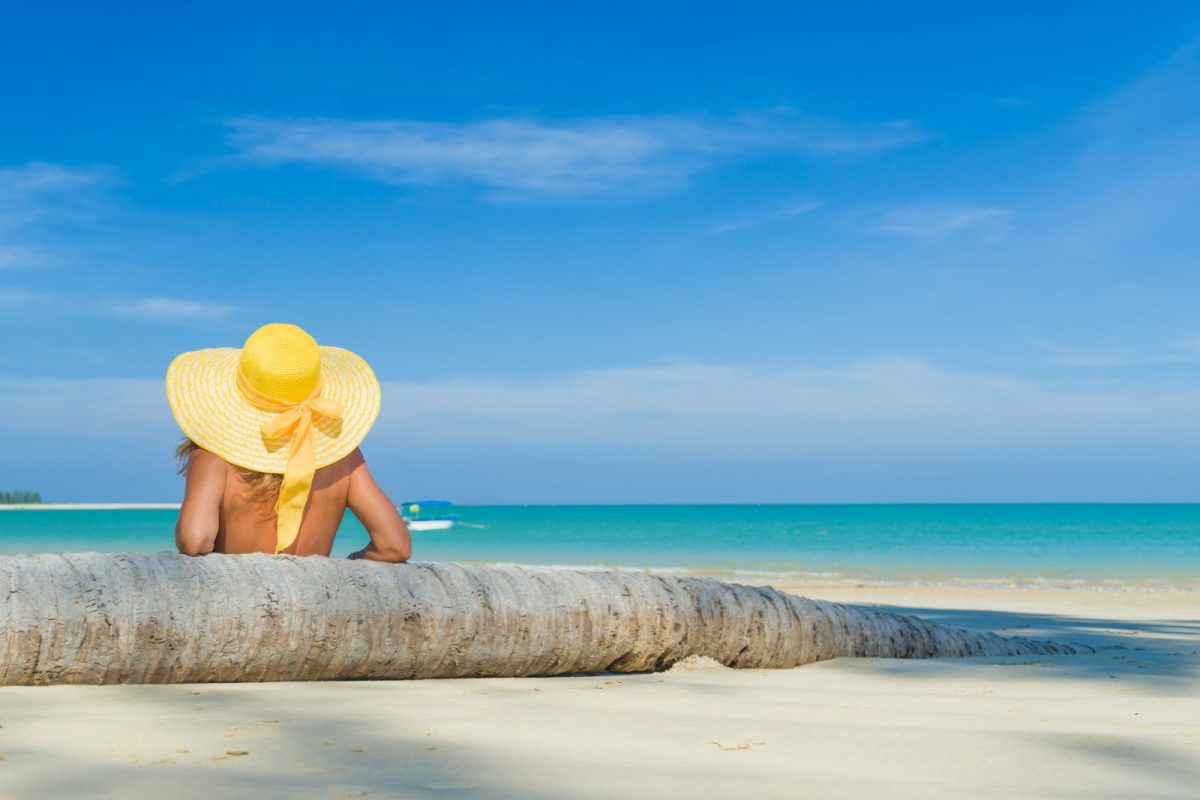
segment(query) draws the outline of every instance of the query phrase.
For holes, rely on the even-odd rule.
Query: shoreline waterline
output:
[[[707,575],[733,581],[831,583],[841,585],[1084,587],[1092,589],[1200,587],[1200,505],[1056,505],[744,506],[464,506],[455,508],[460,524],[448,531],[414,533],[414,559],[472,564],[563,565],[578,569],[631,569],[666,575]],[[175,504],[42,504],[4,507],[7,511],[36,510],[36,514],[0,513],[0,553],[142,552],[174,549]],[[366,530],[348,513],[330,555],[341,558],[368,542]]]
[[[177,510],[181,507],[181,503],[40,503],[36,504],[0,504],[0,511],[65,511],[82,510],[86,511],[103,510],[119,511],[124,510]]]

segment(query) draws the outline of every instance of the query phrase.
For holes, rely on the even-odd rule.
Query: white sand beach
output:
[[[596,798],[626,796],[709,797],[1195,797],[1200,781],[1200,595],[1192,591],[1144,591],[780,585],[781,590],[834,600],[879,605],[952,623],[1009,634],[1087,643],[1101,649],[1095,655],[924,661],[842,659],[786,670],[732,670],[700,661],[657,674],[342,683],[0,688],[0,797],[415,797]]]

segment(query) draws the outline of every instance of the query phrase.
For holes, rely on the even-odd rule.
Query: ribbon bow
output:
[[[322,381],[319,382],[307,399],[295,403],[282,401],[259,392],[238,370],[236,374],[238,388],[249,403],[260,410],[275,412],[276,416],[260,425],[262,434],[266,439],[280,439],[290,434],[290,449],[283,478],[275,508],[277,516],[277,540],[275,552],[279,553],[291,546],[297,536],[311,488],[316,466],[312,418],[314,413],[330,419],[341,419],[342,405],[337,401],[321,397]]]

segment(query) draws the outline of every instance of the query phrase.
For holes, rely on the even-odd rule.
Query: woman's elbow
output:
[[[178,549],[181,554],[192,557],[207,555],[213,551],[213,545],[197,539],[182,539],[177,541]]]
[[[388,548],[379,554],[383,559],[391,563],[398,563],[407,562],[411,556],[411,544],[406,542],[398,544]]]
[[[178,549],[181,554],[192,557],[202,556],[212,552],[213,547],[211,545],[205,546],[203,543],[195,541],[182,541],[178,543]]]
[[[393,536],[387,537],[387,542],[380,555],[386,560],[392,563],[400,563],[408,561],[411,556],[411,537],[406,527],[402,523],[400,529]]]
[[[208,554],[214,550],[215,535],[211,535],[208,531],[186,524],[181,520],[176,527],[176,539],[177,549],[181,554],[194,557]]]

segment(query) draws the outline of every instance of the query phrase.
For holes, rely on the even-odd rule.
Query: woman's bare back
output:
[[[274,493],[257,490],[243,472],[214,454],[199,449],[192,452],[188,460],[185,496],[176,528],[177,545],[184,554],[274,552],[277,537]],[[361,452],[357,449],[347,457],[316,471],[297,537],[285,553],[303,556],[317,555],[328,556],[347,507],[356,515],[371,537],[371,543],[357,554],[368,559],[394,562],[407,560],[412,550],[409,533],[396,508],[373,480]]]
[[[229,553],[270,552],[275,548],[276,536],[275,493],[257,490],[241,471],[223,461],[225,477],[219,527],[214,547],[214,552]],[[297,555],[329,555],[347,506],[353,455],[316,471],[298,535],[292,545],[282,552]],[[206,453],[207,457],[218,458]]]

